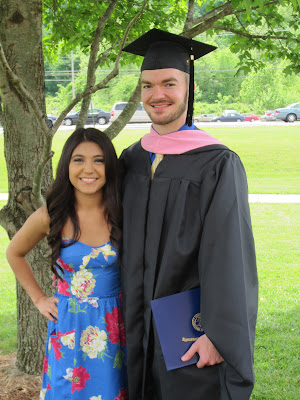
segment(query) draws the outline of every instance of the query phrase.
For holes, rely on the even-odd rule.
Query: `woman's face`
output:
[[[69,164],[69,179],[74,188],[75,195],[83,194],[86,195],[93,195],[101,193],[102,189],[106,182],[105,171],[105,162],[102,148],[93,142],[83,142],[74,149]]]

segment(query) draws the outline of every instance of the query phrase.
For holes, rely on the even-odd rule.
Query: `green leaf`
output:
[[[247,66],[245,65],[239,68],[238,69],[235,75],[235,76],[239,76],[239,75],[243,74],[245,75],[249,73],[251,69]]]
[[[117,368],[120,370],[122,368],[122,364],[124,356],[124,354],[121,349],[119,349],[116,355],[114,362],[114,366],[112,367]]]
[[[71,308],[68,309],[69,312],[74,313],[76,314],[80,312],[85,313],[86,313],[87,305],[83,308],[80,307],[80,303],[79,305],[76,298],[70,298],[69,300],[68,298],[69,305],[70,303]]]

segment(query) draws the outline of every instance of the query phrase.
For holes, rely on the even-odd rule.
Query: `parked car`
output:
[[[256,115],[249,113],[244,113],[240,114],[245,118],[246,121],[255,122],[253,121],[259,120],[259,116],[257,115]]]
[[[275,115],[276,119],[278,119],[282,120],[286,122],[293,122],[297,120],[300,120],[300,103],[293,103],[283,108],[275,109]]]
[[[211,120],[211,122],[244,122],[245,120],[245,119],[241,114],[237,113],[226,113]]]
[[[97,124],[103,125],[109,122],[110,117],[110,113],[106,111],[96,108],[95,109],[89,110],[87,119],[86,124]],[[77,122],[79,115],[80,111],[72,111],[67,114],[68,115],[64,118],[63,123],[68,126],[75,125]]]
[[[151,120],[144,108],[142,104],[140,104],[135,112],[129,122],[151,122]],[[112,122],[117,119],[117,118],[121,113],[124,109],[127,103],[128,102],[118,102],[113,105],[113,106],[111,110],[111,120]]]
[[[201,114],[200,116],[196,117],[194,117],[194,122],[210,122],[214,117],[215,119],[215,115],[211,114]]]
[[[224,110],[222,115],[225,115],[233,113],[238,114],[238,111],[234,110]]]
[[[51,129],[52,128],[54,124],[57,119],[57,117],[52,115],[53,114],[47,114],[47,124],[49,129]]]
[[[261,121],[276,121],[275,114],[274,116],[275,111],[273,110],[266,110],[264,114],[260,116]]]

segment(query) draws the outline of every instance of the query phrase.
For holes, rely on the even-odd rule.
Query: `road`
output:
[[[289,195],[275,194],[249,194],[249,202],[252,203],[300,203],[300,195],[298,194]],[[8,200],[8,193],[0,193],[0,200]]]
[[[197,122],[195,125],[200,129],[205,130],[206,127],[251,127],[274,126],[282,126],[288,129],[295,126],[299,127],[299,134],[300,132],[300,121],[296,121],[292,123],[286,123],[282,121],[259,121],[249,122],[244,122],[201,122]],[[126,128],[135,129],[147,128],[152,125],[149,123],[130,123],[126,125]],[[67,126],[61,125],[57,131],[75,130],[75,125]],[[104,130],[111,124],[100,125],[96,123],[95,127],[100,130]],[[94,125],[86,125],[85,128],[90,127]],[[3,129],[0,125],[0,132],[3,132]]]

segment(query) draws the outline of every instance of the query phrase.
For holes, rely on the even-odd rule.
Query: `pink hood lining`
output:
[[[151,132],[142,137],[141,142],[142,148],[147,151],[154,153],[165,154],[181,154],[194,149],[210,145],[218,144],[221,145],[223,144],[217,139],[211,136],[205,132],[200,130],[182,130],[174,132],[164,135],[159,135],[151,126]]]

